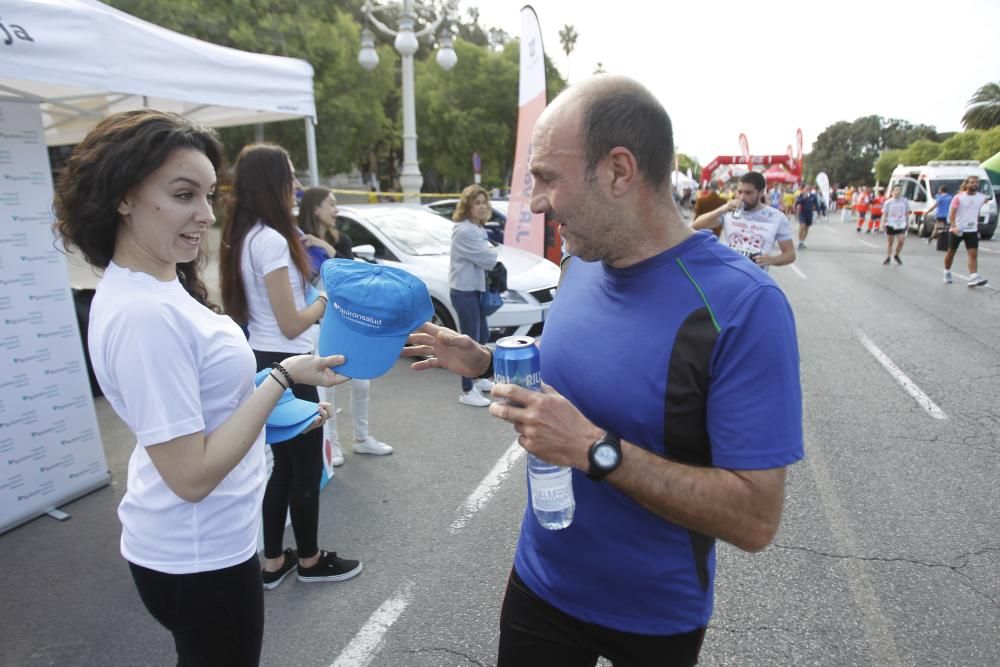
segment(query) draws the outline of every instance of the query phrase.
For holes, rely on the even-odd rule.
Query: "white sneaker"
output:
[[[393,448],[386,444],[377,440],[369,435],[366,440],[360,441],[355,441],[353,445],[353,452],[361,454],[368,454],[381,456],[388,455],[393,453]]]
[[[951,271],[944,271],[943,282],[947,284],[951,284],[952,282],[952,276]]]
[[[481,378],[474,382],[475,388],[482,392],[491,392],[494,386],[494,382],[487,378]]]
[[[491,401],[480,393],[480,391],[474,386],[470,391],[461,393],[459,398],[459,402],[465,405],[476,407],[485,407],[490,405]]]
[[[969,280],[967,284],[968,287],[977,287],[986,285],[989,281],[987,279],[983,278],[977,273],[971,275]]]
[[[344,464],[345,461],[342,449],[338,443],[333,443],[327,438],[325,442],[325,447],[329,448],[331,453],[330,458],[331,463],[334,467],[338,467]]]

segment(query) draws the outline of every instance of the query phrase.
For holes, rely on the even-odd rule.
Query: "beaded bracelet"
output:
[[[275,374],[273,369],[269,375],[270,379],[271,378],[282,387],[283,391],[289,389],[289,387],[285,385],[284,381],[280,380],[278,375]]]
[[[271,368],[276,370],[284,377],[288,385],[289,386],[285,388],[292,388],[296,384],[288,371],[278,362],[275,362],[271,364]]]

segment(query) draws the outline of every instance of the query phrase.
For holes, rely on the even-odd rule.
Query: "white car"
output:
[[[458,330],[457,314],[451,303],[448,282],[450,243],[453,223],[419,205],[402,204],[341,205],[336,223],[339,231],[350,236],[357,257],[379,263],[398,267],[418,277],[427,285],[435,310],[434,323]],[[548,260],[520,249],[499,245],[497,249],[499,259],[507,269],[508,292],[502,292],[503,306],[487,319],[492,339],[512,335],[540,336],[559,278],[559,267]]]

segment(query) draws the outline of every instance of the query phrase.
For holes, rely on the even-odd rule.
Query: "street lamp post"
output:
[[[455,10],[457,0],[449,0],[445,6],[442,15],[419,31],[413,29],[417,17],[414,0],[403,0],[399,2],[377,2],[366,0],[361,9],[367,20],[382,33],[394,39],[394,46],[401,57],[402,69],[403,125],[403,163],[400,178],[404,201],[419,203],[423,181],[417,157],[417,135],[416,131],[413,57],[419,47],[418,38],[429,33],[434,33],[449,13]],[[378,56],[374,46],[374,34],[367,26],[361,32],[361,49],[358,56],[358,63],[369,72],[378,64]],[[439,37],[440,46],[437,56],[437,63],[446,71],[452,70],[457,61],[450,33],[446,32]],[[377,19],[374,13],[389,7],[399,9],[398,30],[393,30]]]

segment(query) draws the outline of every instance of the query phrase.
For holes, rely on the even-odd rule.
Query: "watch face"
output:
[[[610,468],[616,465],[619,457],[618,452],[612,445],[606,444],[600,444],[594,450],[594,457],[596,464],[602,468]]]

